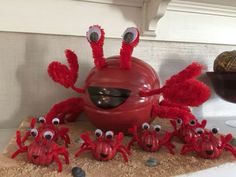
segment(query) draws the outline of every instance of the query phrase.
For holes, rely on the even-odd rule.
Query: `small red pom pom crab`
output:
[[[197,134],[196,132],[200,133],[203,132],[207,122],[206,120],[202,120],[200,124],[197,119],[193,116],[191,116],[187,118],[186,117],[182,119],[183,118],[179,118],[175,120],[171,120],[171,123],[174,128],[173,136],[176,136],[185,143],[190,142]],[[191,115],[190,113],[189,115]]]
[[[213,128],[212,131],[206,130],[200,132],[196,130],[196,132],[198,135],[193,138],[191,142],[189,142],[182,147],[181,152],[183,155],[189,152],[196,152],[197,155],[203,158],[212,159],[218,158],[221,154],[222,154],[223,150],[230,151],[234,156],[236,159],[236,149],[231,145],[229,144],[230,140],[231,142],[232,136],[231,134],[227,134],[226,136],[221,135],[217,136],[215,135],[218,133],[218,129],[217,128]]]
[[[30,144],[26,146],[22,142],[21,138],[20,131],[16,131],[16,142],[19,148],[13,153],[11,157],[14,158],[19,154],[22,153],[27,153],[27,157],[28,161],[34,164],[41,165],[49,165],[54,162],[56,162],[58,167],[58,172],[62,172],[62,164],[59,155],[61,155],[64,157],[66,165],[67,164],[69,164],[69,155],[67,149],[63,147],[58,146],[53,140],[53,132],[47,130],[43,130],[39,131],[38,129],[34,128],[35,129],[31,129],[31,135],[34,136],[34,141]],[[35,118],[34,121],[35,123]]]
[[[47,130],[53,132],[54,135],[53,138],[54,141],[57,142],[58,142],[60,138],[61,139],[63,140],[66,147],[68,147],[68,143],[69,144],[71,143],[70,138],[68,134],[69,130],[69,128],[61,127],[59,127],[60,120],[59,118],[55,118],[51,120],[53,121],[45,121],[47,120],[43,117],[39,117],[38,121],[42,124],[40,128],[41,129]]]
[[[128,161],[128,156],[130,153],[128,149],[123,145],[122,146],[122,141],[124,136],[123,133],[119,132],[118,134],[114,136],[114,134],[112,131],[108,131],[104,134],[100,129],[95,130],[95,134],[97,138],[93,141],[90,137],[91,133],[90,132],[86,132],[80,135],[81,138],[84,142],[76,153],[75,156],[77,157],[82,153],[85,151],[92,151],[92,153],[95,159],[102,161],[107,161],[113,159],[117,152],[121,153],[123,157],[126,162]]]
[[[63,140],[66,147],[68,147],[68,144],[70,144],[70,138],[68,134],[69,130],[69,128],[62,127],[58,127],[60,120],[57,118],[52,119],[52,121],[45,121],[47,120],[43,117],[39,117],[38,120],[39,124],[40,123],[42,124],[38,127],[36,128],[40,131],[48,131],[52,132],[53,136],[53,141],[58,142],[60,138],[61,139]],[[31,124],[29,129],[25,134],[22,139],[22,143],[24,143],[30,136],[34,137],[34,131],[32,131],[36,126],[36,120],[34,119],[32,119]]]
[[[164,146],[168,149],[171,154],[174,154],[173,148],[175,148],[175,147],[170,141],[172,137],[172,133],[166,132],[163,138],[160,133],[161,127],[160,125],[155,125],[151,127],[148,123],[143,123],[142,126],[143,131],[140,133],[138,133],[138,129],[137,126],[135,126],[129,129],[129,134],[130,132],[133,136],[132,140],[130,141],[128,145],[128,149],[130,150],[132,145],[136,142],[143,150],[151,152],[155,152],[157,151],[162,147],[160,146]]]

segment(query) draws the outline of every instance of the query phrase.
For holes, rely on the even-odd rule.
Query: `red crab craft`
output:
[[[171,124],[173,125],[174,129],[173,136],[175,136],[179,138],[179,139],[185,143],[190,142],[193,137],[197,136],[197,133],[200,132],[204,131],[204,129],[206,125],[207,121],[206,120],[202,120],[200,124],[197,119],[191,119],[187,121],[180,118],[179,118],[175,120],[171,120]]]
[[[87,33],[87,39],[91,46],[94,60],[95,67],[91,69],[85,81],[84,85],[80,88],[76,87],[75,83],[77,79],[79,66],[76,54],[70,50],[66,50],[65,54],[70,67],[55,61],[48,66],[48,73],[53,80],[67,88],[70,88],[83,95],[78,98],[71,98],[54,105],[45,117],[48,122],[57,116],[61,122],[70,121],[75,121],[80,113],[84,112],[91,123],[96,127],[103,130],[112,130],[115,132],[127,132],[128,128],[136,125],[140,128],[143,122],[151,122],[156,116],[163,117],[165,112],[176,111],[176,106],[168,110],[169,106],[163,106],[159,105],[159,94],[150,94],[150,91],[160,89],[159,79],[154,69],[146,63],[138,59],[131,56],[133,49],[139,42],[139,31],[135,28],[131,27],[124,32],[122,45],[119,56],[110,57],[106,59],[103,54],[104,30],[99,26],[95,25],[90,27]],[[166,98],[174,104],[175,102],[187,105],[193,105],[200,104],[206,100],[209,96],[208,87],[192,78],[201,72],[202,66],[195,63],[190,66],[186,71],[171,79],[167,83],[161,90]],[[140,94],[140,91],[144,91],[145,94]],[[194,101],[197,97],[198,102]],[[147,95],[145,91],[149,91]]]
[[[201,123],[200,123],[190,112],[185,114],[191,115],[190,116],[179,118],[175,120],[171,120],[171,123],[174,128],[173,136],[175,136],[179,138],[179,139],[185,143],[190,142],[191,142],[192,138],[194,138],[199,133],[203,132],[205,127],[207,123],[207,121],[206,120],[202,120]]]
[[[41,165],[49,165],[54,162],[56,162],[58,167],[58,172],[62,172],[62,164],[59,155],[61,155],[64,157],[66,165],[67,164],[69,164],[69,155],[67,150],[65,147],[61,147],[56,144],[53,140],[53,132],[52,132],[48,130],[42,130],[40,131],[35,128],[31,129],[31,134],[34,138],[34,141],[30,144],[26,146],[22,141],[21,138],[20,131],[16,131],[16,142],[18,146],[19,149],[18,149],[13,153],[11,157],[14,158],[19,154],[22,153],[27,153],[27,157],[28,161],[34,164]],[[36,120],[34,118],[31,123],[31,125],[35,124]]]
[[[129,129],[129,133],[133,135],[133,137],[129,143],[128,146],[129,151],[131,148],[131,146],[133,146],[135,142],[145,151],[154,152],[158,151],[162,146],[164,146],[168,149],[171,154],[175,154],[173,150],[175,147],[170,141],[172,137],[172,133],[166,132],[162,137],[160,133],[161,129],[161,126],[159,125],[155,125],[151,127],[148,123],[143,123],[142,127],[143,129],[144,130],[140,133],[138,133],[138,129],[137,126],[135,126]]]
[[[52,121],[51,122],[47,121],[46,120],[44,117],[39,117],[38,120],[39,124],[40,123],[42,124],[36,128],[40,131],[50,131],[53,135],[53,141],[58,142],[60,138],[61,139],[63,140],[66,147],[68,147],[68,144],[70,144],[70,138],[68,134],[69,130],[69,128],[61,127],[58,126],[60,122],[61,121],[57,118],[52,119]],[[28,129],[22,139],[22,143],[23,143],[30,137],[34,137],[34,132],[31,130],[34,129],[36,126],[36,122],[34,118],[33,118],[31,122],[29,130]]]
[[[53,134],[54,135],[52,140],[55,140],[53,141],[58,142],[60,139],[64,141],[65,146],[68,147],[69,144],[71,143],[70,138],[68,134],[69,130],[69,128],[61,127],[59,127],[60,120],[57,118],[52,119],[51,123],[50,121],[45,121],[47,120],[43,117],[39,117],[38,121],[42,124],[41,125],[40,129],[51,131]]]
[[[218,129],[217,128],[213,128],[212,131],[206,130],[200,131],[200,132],[196,130],[198,134],[198,136],[195,136],[191,141],[184,145],[183,146],[181,150],[181,154],[184,155],[188,153],[189,152],[194,152],[200,157],[210,159],[214,159],[219,157],[223,152],[223,150],[230,151],[234,156],[236,159],[236,149],[231,145],[229,144],[230,140],[231,142],[232,136],[231,134],[227,134],[226,136],[221,135],[217,136],[215,135],[218,133]]]
[[[128,161],[128,155],[130,155],[130,153],[128,149],[122,144],[122,141],[124,136],[121,132],[114,136],[114,134],[112,131],[108,131],[104,134],[100,129],[95,130],[95,134],[97,138],[94,140],[90,139],[91,132],[86,132],[80,135],[81,138],[84,142],[76,153],[75,155],[76,157],[80,156],[83,152],[87,151],[91,151],[95,159],[102,161],[107,161],[113,159],[117,152],[121,153],[123,157],[126,162]]]

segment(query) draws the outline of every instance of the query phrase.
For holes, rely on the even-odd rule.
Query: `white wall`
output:
[[[56,34],[69,35],[84,36],[88,26],[95,24],[101,24],[106,31],[106,37],[120,38],[123,32],[127,27],[136,26],[141,29],[146,20],[143,17],[143,0],[55,0],[0,0],[0,31],[27,32],[49,34]],[[234,0],[221,1],[207,0],[194,0],[190,1],[176,0],[172,0],[167,7],[167,11],[156,26],[156,36],[142,36],[142,39],[147,40],[193,42],[224,44],[231,44],[236,45],[236,4]],[[153,12],[155,20],[165,8],[160,8],[159,11]]]

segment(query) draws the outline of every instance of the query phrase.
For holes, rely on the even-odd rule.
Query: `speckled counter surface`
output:
[[[19,156],[13,160],[9,158],[9,154],[16,150],[15,137],[11,139],[7,147],[4,151],[4,154],[0,155],[0,176],[5,176],[9,177],[20,176],[28,177],[32,176],[37,177],[45,177],[58,176],[60,177],[71,176],[71,169],[75,166],[79,166],[86,172],[86,176],[91,177],[108,177],[112,176],[119,177],[126,177],[148,176],[152,177],[161,176],[163,177],[172,176],[189,173],[216,166],[229,162],[236,161],[229,152],[224,152],[222,156],[218,159],[212,160],[202,159],[197,157],[193,154],[189,154],[185,156],[180,155],[179,152],[182,144],[176,140],[173,141],[176,146],[176,155],[170,155],[164,147],[159,152],[151,153],[143,151],[136,146],[133,148],[131,156],[128,163],[125,163],[121,155],[117,154],[113,160],[106,162],[95,161],[90,153],[84,153],[78,158],[73,157],[75,152],[80,145],[78,141],[77,141],[80,133],[86,130],[94,130],[95,128],[90,125],[87,121],[79,121],[74,123],[69,123],[63,126],[70,127],[70,136],[72,140],[72,144],[69,146],[70,158],[70,165],[63,164],[63,172],[58,174],[55,163],[47,167],[36,166],[27,162],[24,154]],[[157,167],[149,167],[145,165],[145,161],[151,157],[158,159],[160,163]],[[168,121],[157,119],[158,123],[161,124],[164,130],[171,128]],[[18,129],[22,130],[29,126],[29,119],[25,119]],[[129,141],[130,137],[125,137],[125,142]]]

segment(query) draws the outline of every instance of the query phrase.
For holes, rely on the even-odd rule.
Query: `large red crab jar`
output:
[[[135,28],[129,28],[124,32],[122,45],[119,56],[110,57],[106,59],[103,56],[103,50],[102,48],[104,40],[104,31],[97,25],[91,27],[87,33],[87,37],[92,49],[95,66],[89,73],[84,85],[85,91],[82,97],[84,102],[84,110],[90,122],[98,128],[105,130],[121,131],[125,132],[133,125],[141,126],[143,122],[149,122],[154,118],[151,116],[153,107],[157,104],[158,96],[142,97],[139,94],[140,90],[153,89],[160,87],[158,76],[152,67],[139,59],[132,57],[133,48],[139,43],[139,31]]]

